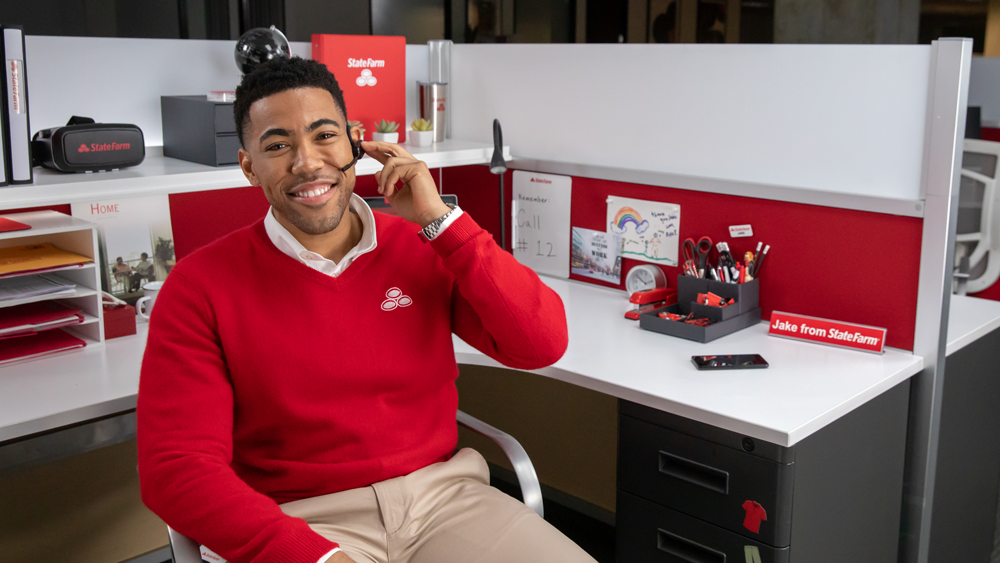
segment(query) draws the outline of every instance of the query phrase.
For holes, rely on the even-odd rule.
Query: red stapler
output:
[[[629,302],[637,306],[625,313],[625,318],[632,320],[638,320],[641,313],[676,303],[677,301],[677,290],[666,288],[654,288],[649,290],[637,291],[630,295]]]

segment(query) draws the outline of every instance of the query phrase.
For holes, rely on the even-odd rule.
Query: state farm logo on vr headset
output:
[[[122,143],[112,142],[110,143],[92,143],[88,146],[87,144],[81,144],[77,151],[79,153],[93,152],[114,151],[129,150],[131,147],[131,143]]]

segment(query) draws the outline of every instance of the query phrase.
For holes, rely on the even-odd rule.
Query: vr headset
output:
[[[32,151],[33,165],[63,172],[85,172],[108,171],[139,165],[144,159],[145,153],[143,133],[138,126],[129,124],[97,124],[92,118],[73,116],[65,126],[42,130],[36,133],[32,140]]]

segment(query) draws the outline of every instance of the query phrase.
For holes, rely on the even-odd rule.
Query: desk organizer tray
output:
[[[640,328],[678,337],[705,343],[754,325],[760,322],[762,317],[759,305],[759,281],[755,280],[742,284],[733,284],[686,276],[678,276],[678,303],[640,314]],[[693,312],[697,317],[709,318],[717,322],[708,326],[702,327],[658,317],[661,312],[684,314]],[[714,307],[696,303],[697,294],[711,292],[726,299],[735,299],[735,303],[726,307]]]

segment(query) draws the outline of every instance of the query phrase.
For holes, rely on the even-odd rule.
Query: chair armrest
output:
[[[173,563],[202,563],[199,543],[181,534],[168,526],[168,535],[171,549],[173,556]]]
[[[539,481],[533,466],[525,450],[512,436],[473,417],[459,410],[456,417],[459,424],[494,441],[501,447],[512,463],[521,488],[524,504],[537,513],[540,517],[544,517],[542,496]]]

